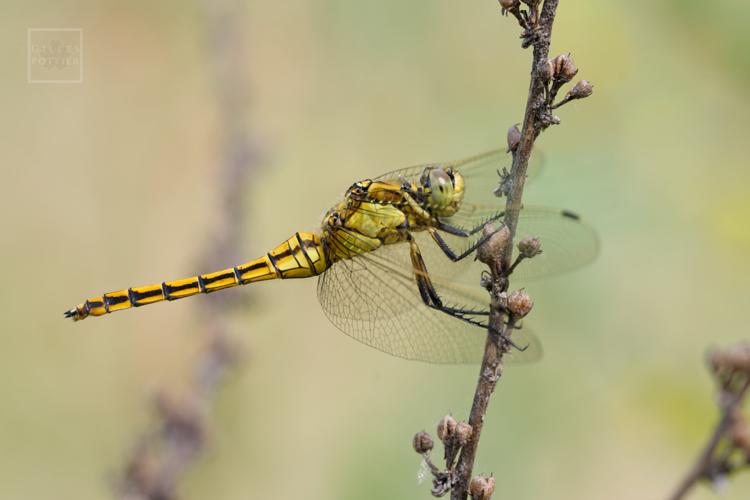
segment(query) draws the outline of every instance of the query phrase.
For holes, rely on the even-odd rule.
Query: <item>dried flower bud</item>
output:
[[[503,226],[500,230],[495,230],[493,226],[486,224],[483,230],[483,237],[490,235],[486,242],[477,249],[477,259],[481,262],[488,264],[494,261],[502,252],[510,236],[510,232],[506,226]]]
[[[512,292],[508,297],[507,308],[517,318],[523,318],[533,309],[533,301],[529,295],[523,289]]]
[[[525,258],[532,258],[541,253],[541,245],[540,240],[536,237],[525,237],[518,243],[517,247],[521,255]]]
[[[712,372],[717,373],[723,366],[724,356],[722,351],[717,350],[713,350],[707,353],[707,362]]]
[[[725,370],[732,371],[742,371],[750,373],[750,344],[739,344],[725,350],[715,350],[710,352],[708,356],[708,362],[711,368],[714,373],[719,373]]]
[[[731,423],[729,429],[729,436],[734,446],[741,449],[750,455],[750,427],[745,416],[740,409],[736,409],[731,416]]]
[[[473,500],[489,500],[494,492],[495,486],[495,481],[494,477],[487,477],[479,475],[472,478],[469,485],[469,492]]]
[[[431,437],[428,433],[424,431],[420,431],[414,435],[413,440],[413,448],[417,453],[422,454],[429,453],[433,448],[434,443]]]
[[[471,425],[462,421],[457,424],[456,433],[456,437],[459,445],[462,446],[466,444],[471,437],[473,430]]]
[[[437,434],[440,440],[444,443],[449,440],[455,435],[457,428],[457,421],[449,414],[442,418],[438,424],[437,429]]]
[[[725,357],[725,363],[729,368],[742,371],[750,371],[750,345],[746,344],[740,344],[735,346],[726,352]]]
[[[519,145],[521,137],[521,133],[518,127],[518,124],[515,124],[508,129],[507,133],[507,137],[508,151],[515,151]]]
[[[519,5],[519,0],[499,0],[499,2],[503,9],[506,10],[510,9]]]
[[[571,54],[561,54],[553,59],[553,74],[556,79],[562,82],[569,82],[574,78],[578,71],[574,61],[570,55]]]
[[[487,478],[487,486],[485,498],[484,500],[489,500],[495,490],[495,478],[491,476]]]
[[[483,495],[487,485],[486,477],[482,476],[475,476],[471,478],[469,486],[469,492],[472,498],[481,498]]]
[[[567,93],[566,99],[571,100],[576,99],[580,99],[588,97],[593,94],[593,85],[586,80],[582,80],[577,82],[573,88]]]

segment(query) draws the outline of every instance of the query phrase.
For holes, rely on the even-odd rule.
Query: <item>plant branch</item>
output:
[[[695,485],[704,480],[712,481],[716,483],[722,478],[750,465],[750,429],[741,408],[750,390],[750,345],[742,344],[725,351],[716,351],[710,356],[711,368],[719,386],[719,404],[721,411],[721,416],[704,448],[693,465],[688,471],[671,496],[669,500],[682,500]],[[740,455],[740,460],[732,460],[734,454]]]
[[[530,312],[534,302],[523,289],[509,292],[510,278],[517,266],[541,253],[541,243],[537,237],[527,237],[517,243],[518,255],[513,261],[515,238],[529,162],[535,142],[541,132],[550,126],[560,124],[560,119],[552,114],[558,91],[573,79],[578,70],[569,54],[561,54],[553,59],[549,58],[552,29],[559,0],[499,0],[503,14],[512,14],[522,29],[521,48],[533,47],[529,89],[521,130],[515,124],[508,129],[507,137],[508,151],[513,153],[511,171],[499,170],[499,183],[493,191],[496,196],[506,196],[506,209],[502,227],[495,229],[488,224],[484,229],[485,243],[477,249],[476,258],[490,268],[482,274],[481,285],[490,292],[490,307],[484,352],[468,422],[458,422],[449,415],[443,419],[438,427],[438,435],[446,450],[445,470],[431,468],[433,476],[433,496],[441,496],[451,490],[451,500],[465,500],[469,493],[473,500],[489,500],[494,491],[495,479],[491,476],[471,476],[490,398],[503,372],[503,357],[512,349],[523,350],[527,347],[517,345],[512,338],[518,322]],[[584,80],[577,83],[558,105],[591,96],[593,86]],[[421,454],[429,453],[432,445],[414,447]],[[423,433],[415,436],[415,443],[425,444]],[[456,452],[459,457],[454,466]]]
[[[466,498],[487,409],[492,394],[502,374],[503,366],[502,361],[504,354],[512,347],[504,340],[514,328],[514,321],[505,322],[506,311],[500,298],[508,289],[507,271],[511,266],[513,244],[526,177],[527,168],[535,140],[545,127],[541,118],[547,110],[547,81],[538,68],[547,64],[552,30],[558,0],[545,0],[538,23],[534,28],[533,56],[531,68],[531,78],[520,139],[513,153],[513,162],[510,174],[510,188],[507,193],[505,225],[510,231],[499,262],[490,266],[492,287],[491,291],[492,299],[489,326],[484,354],[468,423],[472,426],[473,432],[467,444],[462,448],[457,467],[451,496],[452,500],[462,500]]]

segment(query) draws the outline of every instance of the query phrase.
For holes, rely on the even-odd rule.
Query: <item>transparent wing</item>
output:
[[[531,236],[539,238],[542,250],[541,254],[520,264],[513,276],[514,281],[531,281],[572,271],[581,268],[595,260],[599,252],[599,239],[596,231],[575,213],[570,211],[536,206],[527,206],[520,211],[515,240],[517,242],[524,237]],[[445,221],[451,224],[468,228],[475,227],[489,219],[495,218],[503,211],[496,206],[463,204],[458,213]],[[518,250],[514,248],[514,259]],[[500,227],[499,220],[494,226]]]
[[[411,182],[417,182],[426,167],[434,167],[453,168],[464,176],[466,183],[466,191],[473,201],[492,201],[492,191],[497,184],[498,178],[498,173],[505,169],[510,170],[513,156],[504,149],[498,149],[458,161],[446,162],[439,162],[414,166],[403,168],[386,173],[374,178],[375,181],[396,182],[405,179]],[[539,150],[534,150],[529,163],[527,178],[530,180],[538,176],[544,166],[544,156]],[[486,193],[476,192],[476,186],[489,186]]]
[[[376,251],[337,262],[318,279],[318,297],[324,311],[334,325],[348,335],[365,344],[398,357],[436,363],[477,363],[481,361],[486,335],[485,329],[465,322],[428,307],[422,302],[409,263],[409,248],[407,244],[395,244],[382,247]],[[486,309],[488,301],[486,294],[468,292],[436,276],[436,287],[446,303],[479,309]],[[536,338],[525,328],[513,333],[513,340],[520,346],[529,345],[524,352],[515,352],[508,358],[509,362],[529,362],[541,357],[541,346]]]
[[[515,242],[526,236],[535,236],[540,239],[542,251],[540,255],[522,262],[516,269],[511,282],[516,285],[572,271],[585,266],[595,259],[599,251],[599,241],[595,230],[574,213],[559,209],[531,206],[521,209]],[[451,281],[458,281],[476,286],[482,271],[487,268],[470,256],[458,262],[451,261],[426,232],[416,232],[412,234],[417,241],[430,274]],[[466,229],[482,226],[486,221],[495,219],[494,227],[500,227],[504,210],[504,206],[475,205],[463,204],[461,210],[455,216],[443,220],[448,224]],[[481,232],[466,238],[441,232],[441,236],[458,254],[472,246],[481,236]],[[403,267],[410,266],[410,255],[405,254],[394,254],[389,257]],[[514,259],[517,253],[514,248]]]

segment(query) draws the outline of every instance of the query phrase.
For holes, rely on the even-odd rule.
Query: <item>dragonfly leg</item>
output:
[[[483,328],[487,327],[486,322],[480,321],[469,316],[489,316],[489,310],[482,310],[459,308],[444,305],[431,280],[419,248],[415,240],[409,234],[408,239],[410,246],[410,253],[416,282],[422,299],[425,305],[473,325]]]
[[[469,230],[459,227],[451,225],[440,220],[437,227],[441,230],[459,237],[468,237],[473,235],[482,230],[487,223],[491,223],[503,218],[506,212],[498,212],[473,228]]]
[[[430,234],[438,246],[451,261],[456,262],[472,254],[475,250],[486,242],[493,233],[485,235],[480,238],[462,253],[458,254],[452,249],[435,228],[427,228]]]
[[[530,343],[523,346],[519,346],[518,344],[513,341],[510,335],[505,335],[501,332],[493,328],[493,332],[500,336],[501,340],[520,352],[526,351],[530,347]]]
[[[409,193],[404,191],[402,194],[403,199],[405,200],[417,216],[426,221],[430,221],[432,217],[429,212],[426,211]]]

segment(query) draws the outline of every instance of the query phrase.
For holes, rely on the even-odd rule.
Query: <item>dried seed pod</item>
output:
[[[462,421],[457,424],[456,433],[457,442],[461,446],[465,445],[471,437],[473,432],[473,429],[471,425]]]
[[[574,61],[570,54],[561,54],[553,59],[553,75],[555,79],[561,82],[569,82],[574,78],[578,71]]]
[[[494,493],[495,489],[495,477],[491,476],[487,478],[487,487],[484,500],[489,500],[492,494]]]
[[[577,82],[573,88],[567,93],[567,99],[580,99],[588,97],[593,94],[593,85],[586,80],[582,80]]]
[[[525,258],[532,258],[541,253],[542,252],[540,240],[536,237],[525,237],[516,245],[521,255]]]
[[[507,139],[508,151],[515,151],[519,145],[521,137],[521,133],[518,127],[518,124],[515,124],[508,129],[507,134]]]
[[[734,446],[741,449],[750,455],[750,427],[745,416],[739,408],[732,415],[732,422],[729,431],[729,436]]]
[[[724,362],[726,367],[736,370],[745,371],[750,371],[750,345],[744,344],[740,344],[733,347],[725,353],[725,358]]]
[[[487,477],[481,475],[472,477],[469,486],[469,492],[473,500],[489,500],[494,492],[495,486],[495,480],[493,476]]]
[[[439,421],[437,428],[437,434],[440,440],[444,443],[452,439],[456,432],[457,426],[457,422],[449,413]]]
[[[493,226],[486,224],[483,230],[483,236],[490,235],[486,242],[477,249],[477,259],[485,264],[489,264],[495,260],[502,252],[510,236],[510,232],[506,226],[503,226],[500,230],[495,230]]]
[[[521,289],[513,292],[508,296],[508,301],[507,306],[509,311],[517,318],[523,318],[533,309],[533,301],[532,299],[525,290]]]
[[[432,450],[434,445],[433,441],[431,437],[428,433],[424,431],[420,431],[414,435],[413,440],[413,448],[417,453],[422,454],[428,453]]]
[[[722,368],[723,364],[723,353],[717,350],[713,350],[708,353],[706,359],[709,366],[712,372],[716,373]]]

